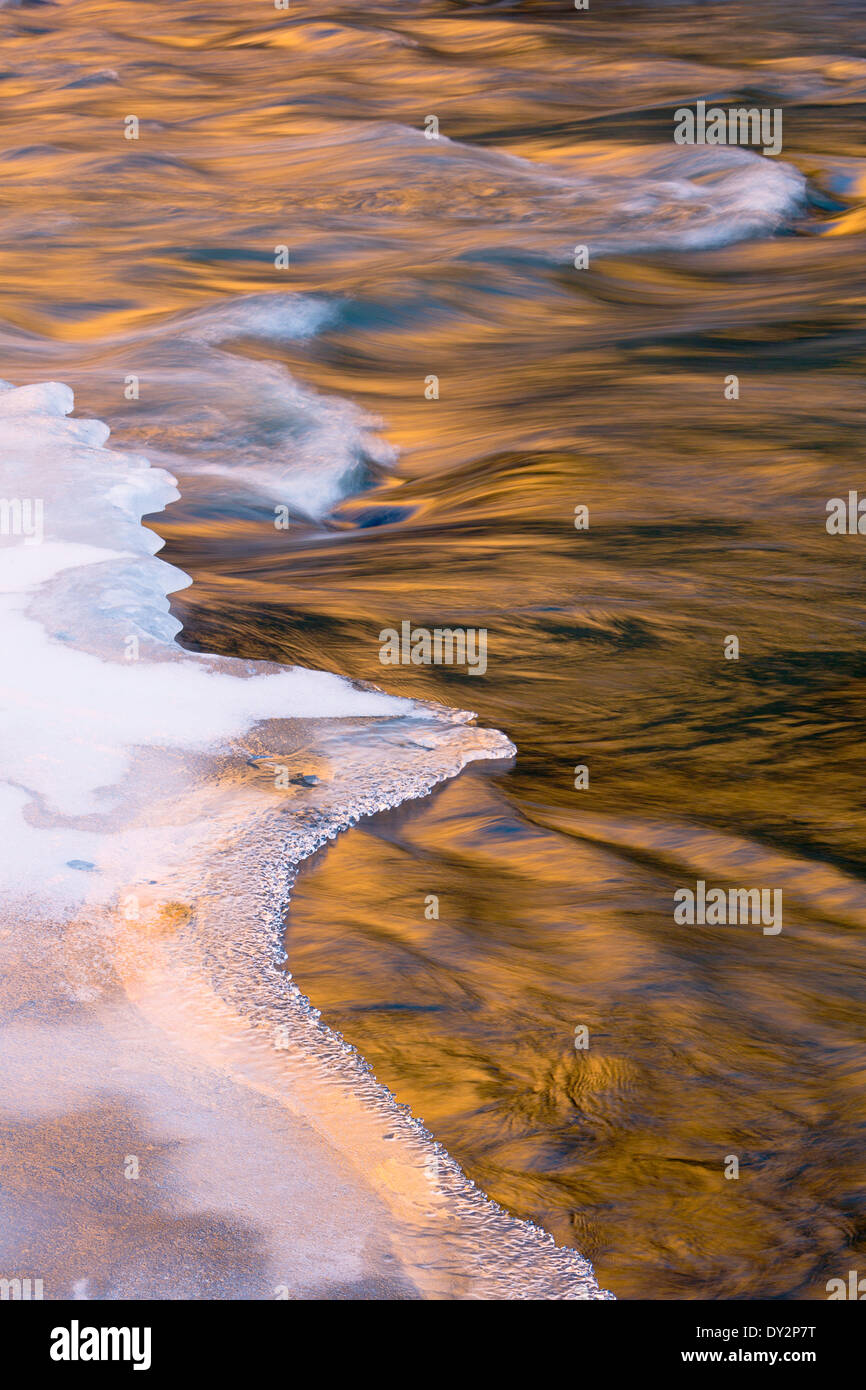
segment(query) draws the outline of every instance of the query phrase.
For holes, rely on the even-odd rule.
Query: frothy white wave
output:
[[[161,325],[152,331],[159,338],[169,334],[190,341],[221,346],[238,339],[248,338],[277,343],[300,340],[314,335],[337,319],[338,309],[332,301],[296,294],[271,293],[246,295],[203,307],[184,315],[182,320]]]
[[[705,249],[773,234],[804,211],[807,179],[797,169],[783,161],[763,157],[743,148],[696,148],[646,152],[647,187],[630,186],[623,201],[627,229],[623,235],[634,237],[634,249]],[[616,237],[600,237],[600,247],[617,248]]]
[[[321,394],[296,380],[281,364],[244,354],[243,343],[264,342],[272,347],[306,339],[336,320],[339,310],[332,301],[285,293],[236,297],[163,322],[137,339],[130,360],[147,384],[136,412],[138,428],[150,431],[149,456],[173,471],[204,475],[215,481],[213,491],[252,495],[271,506],[285,505],[293,516],[319,520],[328,514],[342,499],[363,487],[371,471],[392,467],[397,454],[378,432],[381,423],[347,400]]]
[[[455,250],[481,255],[476,233],[483,228],[488,251],[504,247],[570,260],[573,244],[587,244],[592,251],[628,254],[651,250],[707,248],[772,234],[804,210],[806,178],[791,164],[738,147],[687,147],[671,144],[589,143],[524,156],[450,139],[441,131],[436,139],[426,139],[423,131],[392,123],[376,123],[359,126],[342,125],[309,138],[327,161],[327,146],[339,147],[335,170],[352,161],[357,172],[350,185],[331,188],[326,167],[320,192],[334,218],[349,216],[368,231],[385,221],[391,230],[434,224],[453,228]],[[380,166],[387,160],[388,180],[384,188]]]

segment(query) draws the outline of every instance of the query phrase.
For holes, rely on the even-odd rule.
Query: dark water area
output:
[[[487,1193],[589,1256],[603,1285],[622,1298],[825,1298],[825,1282],[864,1265],[865,900],[862,732],[865,703],[863,537],[827,534],[826,501],[862,487],[866,150],[866,30],[860,5],[736,4],[447,4],[261,8],[74,3],[2,11],[3,126],[29,119],[33,142],[3,156],[0,375],[17,382],[55,376],[75,386],[79,409],[111,423],[116,446],[140,450],[178,474],[183,499],[150,523],[168,542],[162,556],[194,577],[172,602],[190,648],[316,667],[469,710],[515,742],[515,763],[472,769],[430,797],[352,829],[301,873],[287,924],[288,967],[307,994]],[[780,158],[675,147],[672,110],[702,99],[781,108],[785,142]],[[783,890],[784,927],[678,925],[673,893],[697,882]],[[379,632],[401,624],[487,630],[487,668],[381,665]],[[329,318],[302,334],[288,296],[324,303]],[[134,146],[119,134],[128,112],[140,113],[143,136]],[[456,147],[423,139],[429,112]],[[289,270],[274,269],[274,246],[290,246]],[[574,269],[575,244],[590,245],[590,267]],[[272,524],[279,503],[293,515],[288,532]],[[129,372],[141,375],[140,398],[124,397]]]

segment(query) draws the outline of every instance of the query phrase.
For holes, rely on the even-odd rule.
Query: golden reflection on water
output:
[[[288,925],[289,967],[305,990],[489,1193],[592,1257],[602,1283],[624,1297],[824,1297],[824,1282],[862,1256],[863,935],[862,580],[857,544],[825,534],[824,503],[849,478],[862,419],[846,302],[851,264],[821,261],[813,243],[791,241],[654,264],[627,301],[618,263],[603,268],[592,288],[616,290],[619,307],[581,302],[589,346],[575,342],[567,304],[543,332],[540,311],[521,303],[484,358],[475,326],[444,329],[456,385],[433,406],[418,397],[426,349],[414,334],[373,328],[317,344],[306,377],[378,408],[402,452],[399,476],[337,510],[341,529],[325,538],[299,531],[288,553],[254,521],[223,520],[218,543],[179,508],[159,526],[197,584],[176,603],[199,643],[338,669],[400,691],[476,709],[515,741],[520,755],[513,773],[466,775],[431,801],[351,832],[300,880]],[[749,927],[688,933],[671,925],[672,891],[701,877],[727,885],[784,884],[785,928],[776,939]],[[401,620],[488,628],[488,674],[378,666],[378,631]],[[731,363],[748,363],[736,417],[724,414],[720,384]],[[591,505],[591,530],[578,535],[571,520],[576,499]],[[573,790],[573,766],[590,765],[591,791]],[[741,661],[724,662],[723,639],[738,632]],[[574,1052],[574,1026],[590,1027],[590,1052]],[[423,918],[428,894],[440,896],[440,921]],[[740,1156],[740,1181],[722,1176],[730,1153]],[[642,286],[665,288],[649,307]]]
[[[148,336],[163,317],[233,296],[291,291],[348,302],[331,328],[301,343],[239,336],[234,362],[281,364],[325,395],[352,399],[378,416],[400,462],[318,527],[296,518],[288,534],[274,532],[269,498],[219,495],[201,478],[181,477],[183,501],[152,523],[196,583],[173,602],[192,646],[321,667],[476,711],[518,745],[516,768],[470,772],[429,800],[353,830],[301,876],[288,926],[289,965],[303,989],[489,1193],[593,1258],[601,1283],[623,1297],[815,1297],[862,1258],[863,936],[863,586],[858,538],[826,535],[825,501],[858,485],[862,446],[864,54],[844,5],[831,35],[769,5],[750,19],[751,49],[715,9],[609,7],[606,17],[429,5],[239,14],[235,5],[74,3],[2,12],[4,188],[0,195],[1,375],[17,381],[59,376],[73,383],[84,411],[110,420],[120,444],[183,454],[202,432],[194,411],[210,363]],[[670,106],[708,93],[746,90],[785,105],[787,159],[811,179],[814,202],[780,237],[703,250],[629,250],[624,229],[640,230],[620,191],[670,137]],[[785,930],[675,928],[672,890],[699,877],[734,885],[785,884]],[[488,629],[488,673],[380,666],[377,633],[401,621]],[[613,181],[590,198],[525,184],[509,166],[405,142],[433,110],[452,139]],[[226,382],[208,386],[236,433],[272,427]],[[567,261],[577,224],[586,238],[614,232],[610,250],[578,278]],[[124,399],[126,373],[142,373],[141,402]],[[290,274],[274,272],[273,250],[291,245]],[[654,213],[670,231],[681,214],[673,201]],[[575,764],[590,765],[590,790],[573,789]],[[739,635],[740,662],[724,661],[723,640]],[[740,375],[740,400],[724,400],[727,373]],[[139,142],[122,138],[129,112],[141,121]],[[572,526],[579,503],[590,507],[590,531]],[[590,1051],[573,1048],[578,1024],[590,1027]],[[741,1179],[723,1178],[730,1153],[740,1155]],[[440,400],[424,398],[429,373],[440,376]],[[439,920],[424,918],[427,895],[440,897]]]

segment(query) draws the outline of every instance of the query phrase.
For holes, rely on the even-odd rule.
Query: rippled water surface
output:
[[[864,1259],[864,883],[862,538],[826,534],[825,501],[862,485],[866,30],[860,5],[670,4],[405,3],[290,6],[67,0],[0,9],[0,375],[16,382],[57,378],[75,386],[79,409],[179,476],[182,500],[151,522],[195,584],[173,602],[190,647],[320,667],[475,711],[517,745],[516,761],[467,772],[434,795],[351,830],[301,874],[287,926],[289,967],[304,990],[490,1195],[593,1259],[600,1282],[621,1297],[814,1297]],[[782,108],[782,156],[674,146],[672,109],[699,99]],[[784,929],[676,927],[672,892],[694,882],[783,888]],[[381,666],[377,634],[400,621],[488,629],[488,670]],[[740,661],[723,659],[728,634],[740,637]],[[590,247],[589,269],[573,268],[576,244]],[[574,789],[574,765],[589,766],[589,788]],[[575,1026],[589,1027],[590,1049],[574,1050]],[[278,504],[290,508],[288,532],[272,525]],[[589,531],[573,527],[579,504],[590,507]],[[739,1156],[739,1180],[725,1180],[726,1156]],[[739,400],[724,398],[729,373],[740,377]]]

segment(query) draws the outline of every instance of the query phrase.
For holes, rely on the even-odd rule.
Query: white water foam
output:
[[[346,496],[362,488],[371,472],[392,467],[396,452],[376,433],[381,423],[347,400],[321,394],[292,377],[281,364],[245,355],[241,344],[261,342],[272,348],[311,337],[335,320],[339,310],[332,301],[278,293],[243,296],[226,303],[217,303],[156,326],[136,339],[134,355],[135,370],[147,380],[146,396],[137,412],[140,429],[153,420],[153,442],[148,445],[149,456],[173,471],[205,475],[215,483],[210,492],[255,495],[271,506],[288,506],[291,515],[320,521]]]
[[[595,253],[631,254],[650,250],[705,249],[773,234],[804,211],[807,180],[792,164],[738,147],[685,147],[669,144],[590,142],[531,158],[451,139],[441,131],[435,141],[425,138],[424,132],[395,123],[333,124],[305,141],[323,157],[317,188],[334,219],[351,218],[358,228],[370,232],[384,224],[391,232],[431,226],[452,228],[455,253],[508,246],[569,260],[574,243],[587,244]],[[351,183],[338,182],[338,172],[349,165],[355,170]],[[472,237],[473,229],[484,234],[483,245]]]

